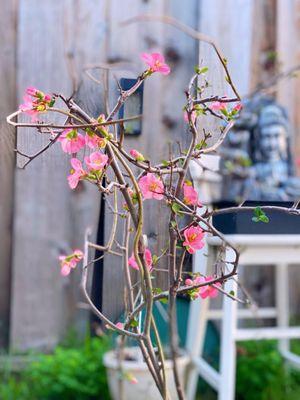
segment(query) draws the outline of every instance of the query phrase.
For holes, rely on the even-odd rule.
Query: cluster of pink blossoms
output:
[[[240,111],[241,111],[242,107],[243,107],[241,102],[239,102],[230,110],[227,109],[227,106],[225,102],[215,101],[216,102],[212,102],[209,107],[212,111],[220,111],[226,114],[230,114],[235,115]],[[226,97],[223,98],[226,99]]]
[[[84,136],[77,131],[79,129],[71,128],[63,131],[57,141],[61,143],[62,150],[69,154],[75,154],[85,146],[87,146],[92,149],[106,148],[106,139],[98,136],[91,129],[87,129]],[[70,162],[72,167],[71,173],[68,177],[68,182],[71,189],[75,189],[80,181],[85,178],[102,170],[108,162],[108,156],[98,150],[85,157],[84,161],[87,167],[87,170],[84,169],[81,161],[76,158],[72,158]],[[98,119],[100,122],[104,120],[104,116],[102,114]],[[108,133],[105,128],[101,127],[101,132]]]
[[[38,114],[46,111],[49,107],[53,107],[55,100],[50,94],[46,94],[39,90],[34,87],[28,87],[24,96],[24,103],[19,106],[19,110],[32,117],[32,121],[36,121]]]
[[[85,157],[84,161],[87,166],[88,170],[84,170],[81,161],[76,158],[72,158],[70,162],[71,162],[72,168],[71,173],[68,177],[68,182],[71,189],[75,189],[77,186],[80,180],[90,176],[92,174],[97,175],[100,170],[101,172],[106,165],[108,161],[108,156],[98,151],[99,152],[94,152],[89,155]],[[91,176],[92,180],[95,177]]]
[[[80,261],[81,261],[83,257],[83,253],[80,249],[75,249],[73,253],[67,256],[63,255],[59,256],[60,263],[61,267],[61,275],[66,276],[70,274],[71,270],[75,268]]]
[[[147,267],[151,272],[153,265],[152,255],[151,252],[149,248],[145,248],[144,255],[144,257]],[[128,265],[132,267],[134,269],[139,270],[139,268],[135,258],[133,254],[132,254],[130,258],[128,260]]]
[[[60,135],[58,139],[61,145],[63,151],[69,154],[75,154],[81,150],[84,146],[97,150],[84,158],[87,170],[84,169],[81,161],[76,158],[71,159],[72,168],[71,173],[68,177],[68,182],[71,189],[75,189],[79,181],[88,177],[93,178],[93,174],[97,175],[106,165],[109,157],[98,150],[105,147],[108,133],[103,125],[97,128],[104,136],[104,138],[99,137],[89,128],[85,130],[85,136],[78,132],[78,129],[74,128],[65,129]],[[29,86],[24,97],[24,104],[20,105],[20,110],[30,115],[35,120],[37,114],[45,111],[54,104],[54,100],[49,94],[45,94],[37,89]],[[139,180],[139,186],[144,199],[149,199],[162,200],[164,197],[164,185],[161,179],[152,173],[148,173]],[[201,249],[204,245],[203,239],[204,233],[200,226],[192,226],[184,230],[185,241],[183,243],[189,253],[193,254],[196,250]],[[157,72],[167,76],[170,72],[170,67],[166,64],[163,56],[158,53],[153,53],[149,54],[143,53],[141,57],[149,67],[146,72],[148,75]],[[59,257],[61,264],[61,272],[64,276],[68,275],[71,271],[83,257],[83,253],[77,249],[71,255]],[[196,191],[190,183],[185,182],[183,186],[185,204],[200,207],[202,206],[198,199],[198,195]],[[147,247],[144,253],[144,257],[146,264],[150,271],[153,266],[152,253]],[[135,149],[131,149],[130,154],[136,161],[144,161],[145,157]],[[225,103],[220,102],[215,102],[211,104],[211,110],[220,111],[226,109]],[[128,261],[129,266],[138,270],[138,265],[133,254]],[[101,115],[96,122],[100,123],[105,121],[105,116]],[[196,111],[192,111],[192,121],[195,122],[197,116]],[[240,103],[233,108],[234,112],[238,112],[241,108]],[[187,112],[183,117],[188,121]],[[133,190],[130,197],[135,198]],[[200,293],[204,293],[203,289]]]
[[[90,149],[100,148],[104,148],[106,144],[106,139],[100,137],[88,129],[86,132],[85,137],[75,129],[70,128],[63,131],[57,140],[61,143],[62,150],[69,154],[74,154],[81,150],[86,144]]]
[[[210,285],[201,286],[201,287],[192,289],[191,288],[190,295],[193,300],[198,298],[200,297],[203,299],[208,298],[206,297],[214,298],[218,296],[218,289],[215,287],[221,287],[221,283],[215,283],[214,286]],[[214,279],[214,277],[212,276],[202,277],[204,276],[197,276],[197,277],[192,280],[193,279],[187,279],[186,278],[185,283],[187,286],[191,286],[208,282]]]

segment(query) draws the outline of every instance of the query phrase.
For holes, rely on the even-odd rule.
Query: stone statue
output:
[[[222,161],[221,170],[224,175],[222,189],[222,199],[238,202],[245,200],[280,201],[292,201],[300,198],[300,179],[294,176],[294,170],[290,147],[290,139],[291,131],[286,111],[271,98],[267,97],[258,97],[245,102],[244,109],[238,119],[234,128],[229,134],[221,150]]]

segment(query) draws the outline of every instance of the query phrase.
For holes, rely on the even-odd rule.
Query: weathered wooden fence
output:
[[[266,67],[267,52],[278,50],[280,60],[286,68],[299,60],[297,40],[291,38],[290,30],[299,35],[299,0],[224,0],[220,6],[220,0],[121,0],[68,0],[54,1],[22,0],[9,2],[0,0],[0,60],[2,73],[0,77],[1,96],[0,107],[0,338],[2,346],[9,340],[11,348],[50,347],[60,340],[70,325],[75,325],[83,331],[88,317],[88,312],[77,307],[81,297],[78,286],[80,275],[79,270],[69,278],[61,280],[56,256],[72,247],[82,245],[85,227],[90,225],[95,235],[97,231],[100,197],[94,188],[84,184],[80,190],[70,191],[65,180],[69,164],[57,145],[23,170],[15,168],[14,148],[17,140],[19,148],[32,154],[43,143],[43,139],[26,129],[16,133],[6,125],[5,116],[17,107],[26,86],[34,85],[46,91],[62,92],[68,95],[79,86],[77,98],[93,114],[97,115],[103,108],[103,89],[90,81],[82,73],[83,66],[105,62],[120,61],[131,64],[129,77],[140,71],[139,54],[143,51],[160,48],[166,55],[174,72],[166,78],[154,77],[145,85],[143,130],[141,136],[129,139],[131,147],[135,147],[159,160],[167,158],[169,140],[184,140],[185,129],[181,114],[185,99],[184,92],[197,60],[208,66],[215,77],[215,84],[226,90],[211,50],[173,27],[157,22],[138,22],[123,27],[120,22],[140,14],[169,15],[192,27],[212,36],[223,50],[241,93],[245,94],[271,73]],[[119,262],[112,259],[106,259],[104,265],[103,310],[110,315],[117,316],[122,310],[122,300]],[[149,217],[146,223],[146,232],[155,250],[164,248],[164,205],[158,211],[149,203]],[[279,97],[293,112],[295,133],[300,122],[296,111],[300,101],[298,91],[290,92],[283,86],[278,89]],[[111,98],[115,97],[116,90],[111,83],[110,90]],[[128,76],[128,72],[116,71],[119,77]],[[296,149],[300,149],[300,141],[295,134]],[[109,230],[110,221],[107,215],[105,232]],[[20,166],[24,160],[17,158],[17,162]]]

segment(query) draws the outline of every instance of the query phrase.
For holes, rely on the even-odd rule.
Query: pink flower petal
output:
[[[67,265],[66,264],[62,266],[61,271],[61,275],[64,276],[68,276],[70,274],[71,268]]]

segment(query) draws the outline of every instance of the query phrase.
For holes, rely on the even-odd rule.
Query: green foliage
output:
[[[108,341],[105,339],[93,338],[86,340],[83,346],[76,348],[57,347],[53,354],[46,355],[44,354],[39,355],[37,360],[28,366],[25,371],[21,373],[19,377],[4,376],[0,388],[0,400],[56,400],[60,399],[69,400],[85,400],[89,399],[108,400],[109,398],[106,376],[106,372],[102,362],[102,357],[109,347]]]
[[[277,343],[274,341],[251,341],[238,344],[238,348],[236,390],[236,394],[237,400],[295,400],[300,398],[300,372],[293,369],[285,368],[284,361],[277,349]]]
[[[237,365],[236,388],[236,400],[300,400],[300,371],[292,368],[287,367],[277,348],[277,341],[262,340],[260,341],[253,341],[241,342],[237,344]],[[199,381],[197,400],[216,400],[217,396],[211,387],[202,380]],[[300,342],[295,340],[292,344],[292,351],[300,355]]]
[[[269,218],[268,217],[265,213],[260,207],[256,207],[254,210],[254,216],[252,217],[252,221],[255,222],[260,222],[267,223],[269,222]]]

